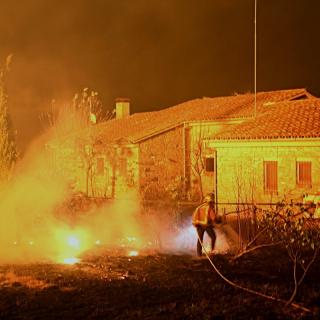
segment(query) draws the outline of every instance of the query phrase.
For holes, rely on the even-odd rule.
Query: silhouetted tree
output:
[[[72,157],[81,161],[84,169],[85,181],[85,191],[86,195],[95,196],[95,190],[94,182],[95,176],[95,168],[96,158],[99,154],[96,149],[97,140],[94,127],[97,123],[111,120],[114,114],[114,111],[105,111],[96,91],[90,91],[87,87],[79,94],[75,94],[71,102],[65,105],[60,105],[52,101],[51,110],[41,114],[40,119],[45,130],[51,132],[52,136],[52,141],[48,144],[55,145],[55,152],[63,154],[65,147],[65,142],[69,140],[72,150]],[[61,163],[57,164],[58,169]]]
[[[9,115],[8,108],[8,97],[5,83],[6,79],[7,71],[8,73],[11,60],[11,56],[8,56],[5,65],[2,67],[0,67],[0,181],[8,180],[12,171],[15,162],[17,157],[17,153],[12,125]]]

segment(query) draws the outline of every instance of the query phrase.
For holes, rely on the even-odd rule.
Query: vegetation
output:
[[[96,158],[99,154],[95,147],[97,142],[91,130],[92,126],[100,122],[110,120],[114,113],[110,111],[105,111],[102,103],[97,92],[85,88],[80,94],[76,94],[70,103],[62,106],[53,101],[50,110],[40,115],[40,119],[45,130],[49,130],[53,140],[50,144],[55,145],[55,150],[59,155],[63,157],[63,150],[68,147],[65,146],[66,140],[71,146],[72,153],[71,157],[81,161],[83,168],[83,173],[85,176],[85,192],[87,196],[95,196],[94,184],[95,174],[94,166],[96,162]],[[61,165],[57,163],[56,168],[58,171]]]
[[[65,105],[58,105],[55,100],[52,101],[50,110],[40,115],[40,119],[45,130],[52,128],[55,138],[62,138],[68,135],[89,127],[94,124],[111,119],[113,113],[109,111],[105,111],[97,91],[92,91],[90,92],[88,88],[84,88],[81,94],[75,94],[71,102]]]
[[[320,236],[319,221],[311,214],[307,210],[306,206],[281,203],[275,210],[265,212],[263,222],[270,237],[273,242],[280,243],[285,246],[288,256],[292,263],[292,271],[294,284],[294,288],[288,304],[292,303],[308,271],[318,256],[320,248]]]
[[[6,87],[6,76],[9,70],[11,60],[11,56],[8,56],[4,67],[0,67],[0,181],[2,182],[8,180],[13,169],[14,164],[17,158],[17,153],[14,136],[13,130],[9,114],[8,107],[8,97]]]
[[[254,238],[246,244],[232,260],[235,261],[259,249],[274,246],[273,250],[280,250],[283,254],[282,260],[287,260],[286,266],[292,264],[292,271],[290,275],[293,280],[293,285],[289,286],[291,292],[289,297],[285,300],[277,295],[275,296],[268,296],[264,295],[259,292],[254,292],[248,288],[240,288],[255,294],[296,307],[301,307],[293,302],[298,294],[298,289],[302,286],[303,282],[312,266],[317,260],[319,256],[320,242],[320,231],[319,227],[320,221],[314,217],[313,213],[314,209],[312,205],[297,204],[281,202],[277,205],[275,209],[260,210],[259,229]],[[227,279],[225,280],[230,284],[239,287],[237,284],[232,283]]]

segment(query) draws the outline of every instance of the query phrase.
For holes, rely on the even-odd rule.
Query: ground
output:
[[[213,319],[234,319],[285,319],[316,318],[320,316],[319,260],[312,268],[295,301],[313,311],[309,314],[291,307],[285,307],[282,303],[270,301],[232,287],[219,277],[206,258],[198,259],[190,255],[175,255],[146,251],[137,256],[128,257],[122,250],[101,248],[97,251],[87,253],[79,263],[74,265],[63,265],[48,263],[37,263],[21,265],[0,265],[0,319]],[[213,260],[222,272],[229,278],[236,282],[255,290],[285,299],[289,297],[292,289],[292,272],[284,253],[279,249],[263,249],[247,255],[237,261],[231,261],[227,255],[215,255]]]

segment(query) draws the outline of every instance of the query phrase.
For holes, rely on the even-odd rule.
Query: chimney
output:
[[[126,98],[118,98],[115,100],[116,106],[116,119],[121,119],[129,116],[130,114],[130,99]]]

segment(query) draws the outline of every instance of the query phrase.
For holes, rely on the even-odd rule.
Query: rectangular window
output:
[[[105,167],[104,162],[104,158],[100,158],[102,157],[98,158],[97,157],[96,168],[96,174],[99,175],[104,175],[104,171]]]
[[[311,161],[297,161],[296,164],[296,178],[297,186],[302,187],[312,188],[312,176],[311,174],[312,170],[312,165]]]
[[[278,162],[276,161],[264,161],[264,188],[266,192],[275,193],[277,193],[278,189]]]
[[[207,172],[211,172],[211,173],[215,171],[215,158],[209,157],[207,158],[205,158],[205,171]]]

